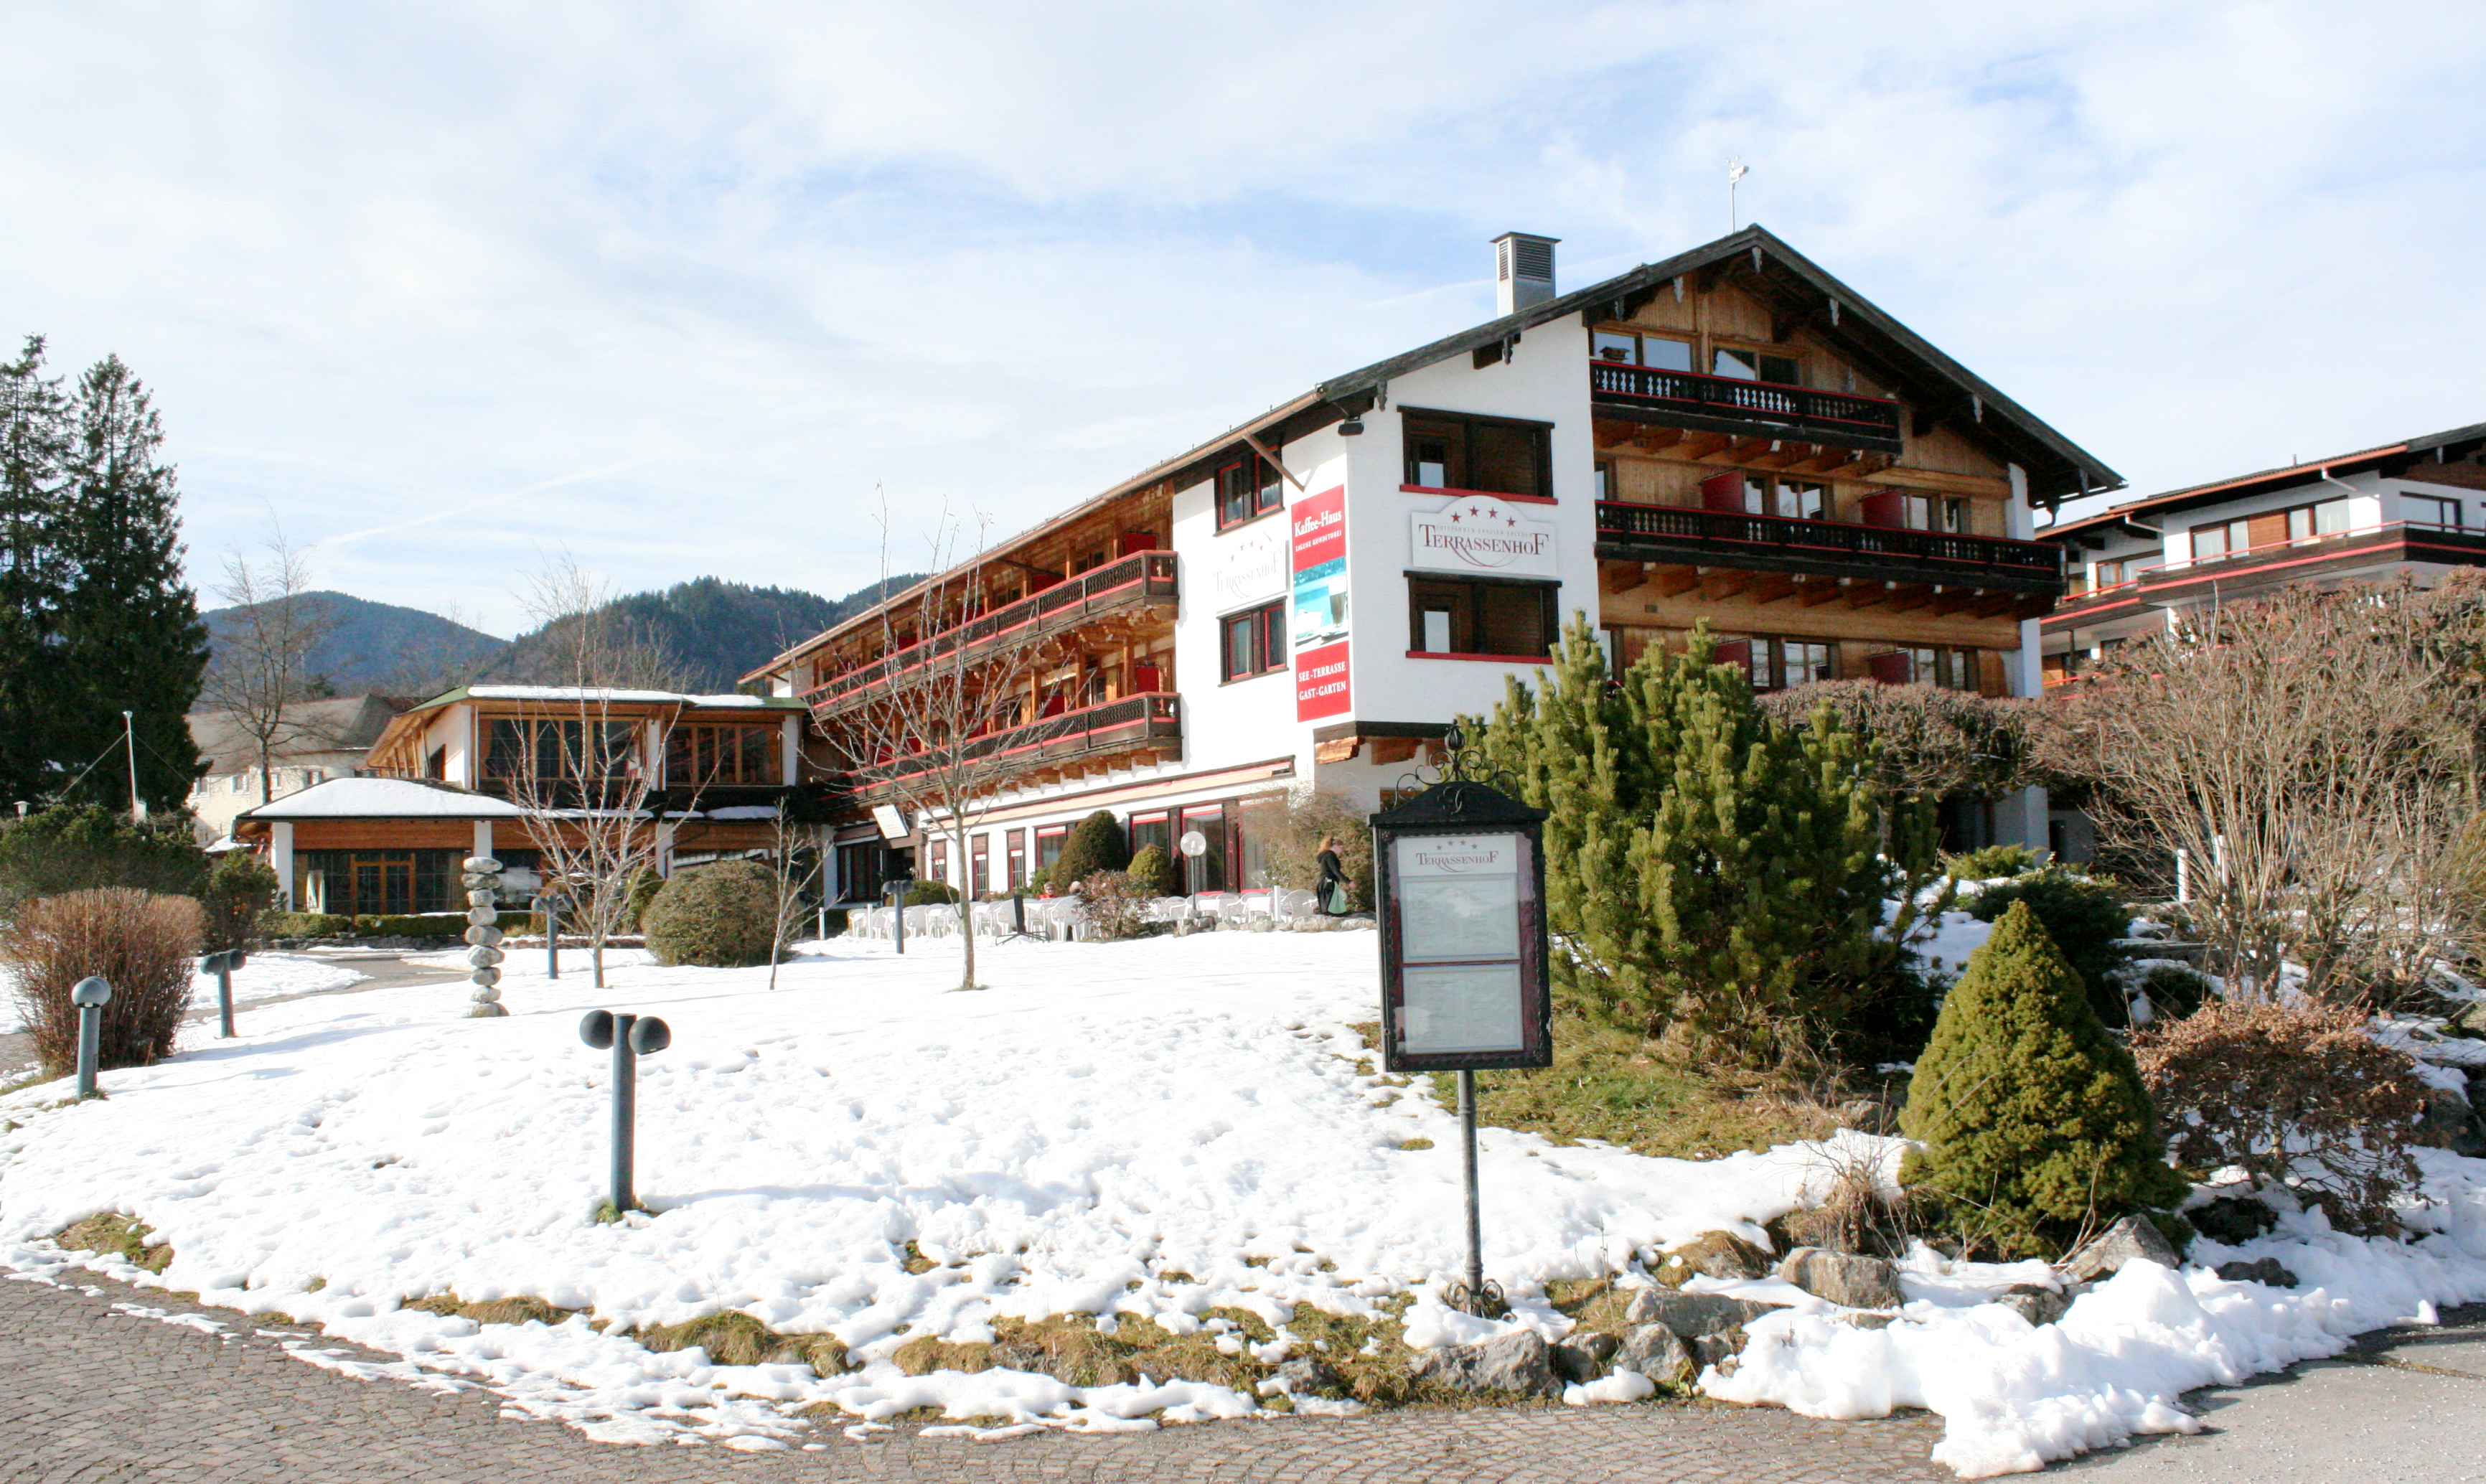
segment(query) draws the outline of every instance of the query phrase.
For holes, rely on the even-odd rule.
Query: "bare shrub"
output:
[[[1153,896],[1148,885],[1126,871],[1105,870],[1091,873],[1077,885],[1087,922],[1099,938],[1119,941],[1146,935],[1146,912]]]
[[[1247,884],[1313,891],[1320,881],[1319,853],[1323,838],[1334,838],[1356,910],[1370,910],[1373,898],[1371,832],[1367,814],[1339,794],[1304,786],[1289,793],[1250,800],[1243,807],[1245,832],[1261,846],[1268,880]]]
[[[0,963],[8,968],[23,1022],[46,1074],[64,1076],[75,1069],[79,1015],[69,997],[75,984],[89,976],[102,976],[113,989],[101,1020],[98,1066],[104,1069],[148,1065],[171,1054],[192,985],[192,965],[204,936],[206,919],[198,902],[188,897],[156,895],[129,888],[101,888],[35,900],[0,937]]]
[[[2335,1227],[2356,1233],[2387,1233],[2396,1228],[2391,1197],[2415,1182],[2417,1171],[2407,1147],[2424,1106],[2424,1089],[2407,1054],[2378,1044],[2364,1033],[2365,1014],[2352,1007],[2313,1003],[2283,1004],[2213,1000],[2190,1016],[2144,1029],[2133,1036],[2133,1050],[2167,1130],[2174,1162],[2199,1174],[2234,1166],[2261,1180],[2287,1185],[2303,1201],[2322,1207]]]

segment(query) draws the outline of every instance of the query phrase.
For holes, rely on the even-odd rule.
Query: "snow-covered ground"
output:
[[[1251,1414],[1253,1397],[1181,1381],[1083,1388],[1018,1371],[903,1376],[889,1356],[913,1337],[987,1340],[996,1317],[1142,1314],[1183,1333],[1221,1305],[1257,1311],[1278,1328],[1278,1360],[1293,1305],[1355,1313],[1405,1293],[1411,1344],[1475,1340],[1505,1328],[1443,1308],[1434,1288],[1461,1265],[1455,1122],[1428,1092],[1367,1073],[1349,1024],[1375,1018],[1376,974],[1370,934],[1217,934],[1116,945],[1015,944],[982,950],[985,991],[955,993],[955,946],[832,942],[781,972],[660,969],[637,951],[610,953],[612,989],[594,990],[579,954],[555,984],[523,953],[503,985],[511,1019],[466,1021],[463,984],[390,988],[262,1007],[231,1043],[191,1032],[172,1062],[105,1075],[109,1101],[48,1110],[58,1086],[1,1101],[0,1260],[30,1277],[64,1271],[47,1235],[100,1210],[129,1211],[179,1254],[159,1280],[113,1258],[91,1265],[247,1311],[282,1311],[404,1359],[395,1374],[461,1377],[609,1440],[700,1438],[766,1448],[802,1436],[793,1409],[826,1401],[865,1423],[916,1408],[1091,1430]],[[2063,1325],[2037,1330],[1985,1300],[2030,1270],[1956,1266],[1920,1252],[1900,1322],[1869,1332],[1782,1283],[1738,1286],[1798,1306],[1760,1321],[1742,1368],[1704,1379],[1713,1394],[1852,1417],[1920,1404],[1947,1417],[1944,1459],[1974,1474],[2024,1468],[2141,1431],[2191,1428],[2174,1404],[2182,1389],[2339,1349],[2348,1333],[2486,1293],[2486,1164],[2428,1157],[2444,1230],[2406,1247],[2352,1243],[2303,1225],[2253,1245],[2307,1278],[2293,1291],[2137,1267],[2080,1299]],[[1831,1179],[1830,1159],[1807,1145],[1701,1163],[1659,1160],[1490,1129],[1481,1136],[1488,1272],[1513,1292],[1515,1323],[1557,1336],[1569,1323],[1543,1301],[1546,1280],[1638,1271],[1663,1246],[1716,1227],[1748,1236]],[[665,1017],[674,1045],[642,1063],[638,1190],[653,1214],[601,1225],[609,1058],[578,1042],[579,1014],[596,1006]],[[622,1332],[739,1308],[780,1333],[834,1333],[863,1368],[825,1380],[800,1365],[712,1366],[697,1348],[651,1355]],[[485,1325],[401,1307],[401,1301],[453,1292],[469,1303],[530,1294],[609,1324]],[[906,1272],[910,1242],[932,1268]]]
[[[252,955],[233,977],[233,993],[235,1005],[345,987],[369,976],[345,964],[324,957],[297,953],[272,952]],[[0,1034],[23,1030],[21,1013],[4,971],[0,971]],[[217,981],[213,976],[195,975],[190,1003],[194,1010],[213,1011],[217,1004]]]

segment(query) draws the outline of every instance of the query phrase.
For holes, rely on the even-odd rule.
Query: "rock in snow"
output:
[[[1770,1264],[1769,1254],[1751,1242],[1726,1231],[1713,1230],[1702,1233],[1691,1242],[1668,1249],[1654,1276],[1662,1282],[1676,1287],[1696,1275],[1733,1280],[1758,1279],[1768,1275]]]
[[[1815,1248],[1799,1248],[1778,1266],[1777,1277],[1802,1289],[1842,1306],[1864,1309],[1895,1308],[1905,1303],[1894,1266],[1879,1258],[1831,1251]]]
[[[2221,1264],[2216,1269],[2217,1277],[2232,1281],[2253,1281],[2276,1287],[2295,1288],[2300,1283],[2297,1276],[2273,1257],[2265,1257],[2252,1261],[2232,1261]]]
[[[2181,1259],[2155,1225],[2144,1216],[2133,1215],[2121,1219],[2072,1254],[2062,1265],[2066,1276],[2076,1282],[2093,1281],[2119,1272],[2131,1261],[2145,1259],[2170,1269],[2181,1267]]]
[[[1659,1324],[1687,1341],[1739,1328],[1782,1305],[1710,1293],[1689,1293],[1671,1289],[1652,1288],[1636,1293],[1627,1310],[1627,1318],[1635,1325]]]
[[[1612,1362],[1616,1368],[1634,1371],[1656,1383],[1677,1383],[1689,1380],[1695,1371],[1694,1356],[1679,1335],[1662,1324],[1650,1323],[1635,1328],[1624,1338]]]
[[[1531,1330],[1516,1330],[1479,1344],[1445,1346],[1420,1353],[1410,1367],[1410,1375],[1465,1392],[1495,1392],[1552,1397],[1561,1395],[1562,1388],[1552,1369],[1550,1348],[1545,1340]]]
[[[2034,1327],[2057,1323],[2069,1309],[2071,1300],[2054,1289],[2034,1284],[2018,1284],[1996,1299],[1996,1303],[2014,1311]]]

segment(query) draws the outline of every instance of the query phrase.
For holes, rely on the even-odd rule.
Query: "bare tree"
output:
[[[804,894],[820,879],[826,856],[801,827],[787,819],[786,803],[790,803],[790,797],[781,805],[772,829],[771,887],[775,910],[770,960],[769,990],[776,988],[778,970],[787,949],[798,936],[809,912]]]
[[[604,948],[628,924],[630,882],[639,871],[654,866],[661,845],[658,825],[648,807],[657,760],[680,706],[649,716],[637,701],[622,714],[615,706],[634,690],[666,695],[679,676],[657,648],[612,619],[609,590],[565,554],[547,561],[520,601],[542,634],[552,636],[542,661],[551,667],[548,693],[530,714],[494,725],[517,729],[508,783],[531,841],[539,853],[546,890],[568,897],[567,920],[590,939],[595,985],[604,986]]]
[[[546,557],[519,602],[538,628],[512,645],[522,679],[530,683],[679,691],[689,683],[688,668],[660,636],[631,621],[620,611],[611,585],[582,569],[572,555],[566,551]]]
[[[828,748],[863,802],[893,805],[911,816],[927,837],[939,836],[961,866],[971,861],[970,840],[1002,790],[1031,769],[1022,750],[1047,741],[1047,708],[1070,709],[1067,697],[1046,698],[1037,684],[1048,660],[1061,657],[1035,620],[1005,623],[988,612],[999,568],[987,562],[981,517],[975,553],[953,567],[961,534],[946,510],[932,541],[932,568],[945,574],[922,585],[913,597],[882,606],[878,619],[884,656],[851,696],[820,721]],[[961,989],[978,988],[972,909],[977,884],[971,883],[960,905],[963,951]]]
[[[428,630],[398,650],[380,685],[385,694],[418,701],[436,697],[472,681],[494,662],[497,653],[479,652],[479,646],[463,640],[453,630],[470,628],[459,606],[454,602],[437,615],[454,628]]]
[[[250,743],[261,777],[262,801],[274,799],[272,759],[280,750],[296,742],[332,740],[306,736],[307,720],[290,708],[324,691],[324,677],[314,671],[313,658],[336,628],[329,605],[312,592],[307,556],[290,545],[273,521],[260,561],[236,551],[227,558],[224,582],[212,591],[231,606],[221,618],[209,666],[203,678],[201,697],[208,708],[228,713],[235,730]]]
[[[2094,814],[2101,836],[2169,888],[2177,850],[2190,857],[2190,902],[2183,911],[2236,994],[2251,999],[2275,995],[2285,964],[2302,966],[2313,996],[2342,998],[2421,986],[2445,955],[2470,948],[2475,928],[2480,862],[2470,732],[2451,698],[2460,677],[2428,638],[2438,627],[2422,593],[2391,586],[2325,593],[2296,589],[2213,610],[2124,648],[2076,687],[2053,747],[2064,771],[2095,780]]]

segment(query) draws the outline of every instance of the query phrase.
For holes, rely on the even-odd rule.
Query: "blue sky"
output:
[[[1010,531],[1328,376],[1488,316],[1488,237],[1512,228],[1560,235],[1566,287],[1704,241],[1726,230],[1725,160],[1746,158],[1743,208],[2149,490],[2484,420],[2486,7],[2468,4],[1635,4],[1118,5],[503,4],[14,3],[0,58],[0,163],[13,227],[0,236],[0,334],[47,333],[62,370],[118,350],[159,393],[200,584],[279,519],[327,585],[513,631],[527,577],[562,548],[625,591],[706,574],[843,593],[882,569],[878,490],[886,490],[894,566],[917,566],[943,510]]]

